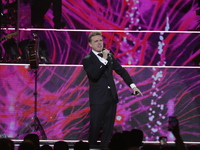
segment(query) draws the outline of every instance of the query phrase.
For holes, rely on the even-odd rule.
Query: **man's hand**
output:
[[[133,93],[133,95],[139,95],[143,96],[142,92],[136,87],[134,87],[133,89],[132,87]]]
[[[181,137],[180,135],[179,122],[177,118],[176,119],[176,120],[172,122],[170,122],[168,126],[168,130],[172,132],[175,138],[177,139]]]
[[[106,49],[105,48],[102,52],[104,60],[105,59],[109,58],[108,57],[108,53],[109,55],[110,51]]]

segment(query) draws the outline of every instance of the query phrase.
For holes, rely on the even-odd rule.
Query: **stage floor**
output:
[[[40,146],[42,146],[46,144],[50,145],[49,146],[53,147],[54,143],[60,140],[40,140]],[[61,140],[67,142],[69,145],[69,150],[75,150],[73,149],[74,143],[75,143],[79,141],[80,140]],[[14,140],[15,146],[15,150],[18,150],[18,147],[23,140],[21,139],[22,140],[17,139],[16,141],[16,139],[12,139],[13,142]],[[184,141],[184,142],[187,146],[192,145],[199,145],[200,147],[200,142],[192,142]],[[157,141],[143,141],[144,144],[156,144],[156,145],[160,143]],[[99,146],[94,146],[89,149],[91,150],[99,150],[103,147]],[[175,142],[173,141],[169,141],[167,142],[170,147],[174,147],[175,146]],[[87,140],[83,140],[84,142],[88,142]]]

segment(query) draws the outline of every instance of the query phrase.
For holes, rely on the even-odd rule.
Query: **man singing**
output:
[[[136,87],[127,71],[120,65],[110,52],[110,51],[104,48],[103,37],[101,32],[93,32],[89,34],[88,39],[89,45],[92,49],[90,53],[84,57],[82,61],[84,69],[88,77],[90,86],[89,91],[90,113],[90,119],[89,142],[90,145],[96,145],[98,138],[99,133],[102,127],[102,134],[101,141],[100,145],[107,147],[113,132],[113,128],[115,119],[117,104],[119,102],[117,92],[113,78],[113,70],[122,77],[125,83],[132,88],[133,94],[138,95],[142,95],[141,91]]]

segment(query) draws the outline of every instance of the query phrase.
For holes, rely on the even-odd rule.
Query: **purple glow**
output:
[[[51,7],[45,16],[44,31],[37,31],[40,40],[44,40],[47,45],[48,50],[52,64],[80,64],[83,57],[90,51],[87,41],[87,36],[91,30],[108,30],[103,32],[105,44],[106,48],[110,49],[116,58],[124,65],[143,92],[144,97],[132,97],[128,88],[119,76],[115,75],[115,80],[120,100],[117,112],[117,117],[115,123],[115,131],[129,130],[133,128],[141,128],[144,132],[146,141],[151,140],[157,141],[158,137],[163,135],[168,136],[168,140],[173,140],[172,135],[167,130],[167,117],[171,115],[176,115],[180,121],[181,133],[184,141],[198,141],[200,131],[199,127],[200,121],[199,109],[200,107],[199,98],[200,80],[199,69],[192,59],[200,55],[199,42],[199,32],[184,32],[196,29],[200,17],[196,15],[197,3],[190,0],[180,0],[176,1],[172,0],[138,0],[134,1],[118,0],[80,0],[76,1],[72,0],[63,0],[63,19],[66,23],[65,31],[59,30],[50,31],[53,27],[53,15]],[[87,139],[88,127],[89,123],[88,116],[88,82],[84,72],[81,66],[54,66],[48,65],[40,67],[38,77],[38,116],[46,132],[48,139]],[[33,116],[34,92],[34,73],[28,70],[28,66],[0,65],[0,134],[5,134],[11,137],[15,137],[27,124]],[[31,28],[31,16],[30,3],[26,3],[20,2],[20,22],[19,41],[33,38],[32,35],[33,31],[24,30],[23,28]],[[6,33],[10,33],[14,30],[5,30]],[[133,67],[130,65],[141,66],[139,67]],[[3,48],[3,55],[6,53]],[[176,33],[172,31],[181,31]]]
[[[63,0],[63,19],[67,24],[66,29],[74,29],[74,31],[39,31],[38,34],[41,40],[44,40],[47,44],[50,61],[54,64],[81,64],[81,59],[89,52],[89,48],[87,44],[87,36],[90,30],[121,30],[126,32],[104,32],[106,48],[110,49],[114,53],[115,57],[119,59],[121,64],[138,65],[150,65],[183,66],[192,66],[196,65],[193,61],[194,58],[200,54],[200,50],[194,52],[194,50],[199,44],[199,33],[161,33],[163,32],[154,33],[154,31],[185,31],[195,29],[197,25],[199,17],[196,14],[197,4],[190,0],[173,2],[173,0],[161,1],[154,1],[150,0],[140,1],[126,1],[116,0],[114,3],[107,0],[97,1],[67,1]],[[20,28],[30,28],[30,4],[21,3],[21,8],[23,8],[20,15]],[[45,28],[52,28],[53,24],[52,20],[53,16],[51,7],[45,16]],[[26,31],[20,30],[19,42],[32,37],[31,31]],[[147,30],[147,32],[130,33],[132,31],[139,31],[141,30]],[[88,31],[76,31],[76,29],[85,29]]]
[[[141,128],[144,132],[145,136],[145,140],[156,140],[161,135],[169,136],[168,139],[173,140],[167,131],[167,123],[169,114],[177,116],[180,122],[181,133],[184,140],[187,141],[198,141],[199,131],[199,123],[200,123],[198,110],[199,108],[199,88],[200,77],[197,68],[155,68],[151,67],[147,68],[143,67],[126,67],[138,86],[143,91],[144,97],[137,97],[131,96],[129,88],[118,75],[115,75],[115,80],[120,100],[118,107],[115,125],[115,131],[130,130],[133,128]],[[66,66],[40,66],[38,74],[38,116],[46,132],[48,139],[87,139],[88,123],[88,113],[89,109],[88,104],[88,83],[86,75],[81,66],[74,67]],[[1,126],[0,131],[12,137],[14,137],[21,131],[34,115],[34,98],[33,94],[34,90],[34,73],[30,71],[24,66],[1,65],[0,69],[5,71],[0,73],[1,80],[0,85],[1,92],[0,96],[1,102],[0,118]],[[162,72],[162,76],[152,77],[155,73]]]

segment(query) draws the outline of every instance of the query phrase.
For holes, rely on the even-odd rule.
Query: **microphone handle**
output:
[[[130,94],[133,95],[135,95],[135,96],[139,94],[138,90],[137,92],[136,90],[135,94],[133,93]]]
[[[108,53],[108,57],[111,57],[111,55],[112,54]],[[106,48],[103,48],[102,51],[106,50]]]

